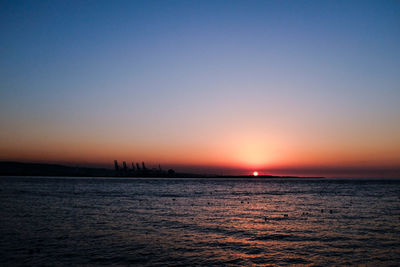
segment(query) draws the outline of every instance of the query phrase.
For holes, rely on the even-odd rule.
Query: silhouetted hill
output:
[[[113,176],[114,172],[109,169],[99,168],[73,167],[56,164],[32,163],[10,162],[0,162],[0,175],[5,176],[5,175],[16,176]]]
[[[59,176],[82,177],[206,177],[203,175],[184,173],[176,173],[171,169],[167,172],[161,171],[161,172],[150,170],[143,170],[139,172],[133,173],[117,171],[113,169],[81,167],[74,167],[56,164],[36,163],[8,162],[0,162],[0,176]]]

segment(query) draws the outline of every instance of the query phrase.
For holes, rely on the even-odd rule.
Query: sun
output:
[[[257,171],[254,171],[253,174],[253,176],[258,176],[259,175]]]

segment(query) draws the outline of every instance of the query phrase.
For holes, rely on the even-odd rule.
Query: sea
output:
[[[285,179],[243,178],[239,179],[183,178],[73,178],[51,177],[0,177],[0,266],[40,265],[49,266],[79,265],[96,266],[100,265],[143,266],[272,266],[296,265],[329,266],[357,265],[366,266],[400,266],[400,179]]]

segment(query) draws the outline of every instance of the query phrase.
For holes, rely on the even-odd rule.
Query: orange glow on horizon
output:
[[[253,176],[257,177],[259,174],[257,171],[254,171],[253,174]]]
[[[95,135],[90,138],[73,133],[69,136],[60,133],[43,137],[43,132],[33,133],[26,132],[14,135],[4,135],[0,144],[0,160],[7,161],[48,162],[75,165],[83,165],[94,164],[112,167],[113,160],[124,161],[145,162],[150,165],[177,166],[188,169],[197,168],[206,173],[208,169],[228,169],[243,170],[240,174],[252,174],[256,169],[265,174],[277,169],[282,170],[289,168],[302,169],[312,169],[375,168],[392,169],[400,166],[399,152],[400,148],[399,143],[395,142],[390,143],[372,142],[365,146],[355,143],[341,145],[334,140],[330,142],[321,140],[302,135],[297,131],[295,136],[290,135],[290,131],[283,133],[274,128],[266,129],[254,127],[248,127],[244,129],[221,129],[209,131],[205,128],[197,130],[202,132],[200,139],[193,141],[192,136],[198,136],[198,132],[181,136],[167,135],[155,138],[138,136],[130,138],[124,134],[129,131],[111,133],[119,138],[109,138],[107,132],[103,130],[102,135]],[[135,140],[143,140],[143,142],[135,142]],[[289,174],[295,175],[296,171]]]

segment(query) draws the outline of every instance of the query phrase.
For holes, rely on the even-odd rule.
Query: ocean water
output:
[[[313,265],[317,266],[340,265],[398,266],[400,262],[400,180],[310,179],[155,179],[85,178],[56,178],[0,177],[0,265],[138,265],[143,266],[186,265],[219,265],[242,266],[283,265]]]

